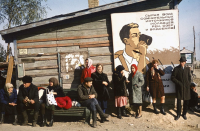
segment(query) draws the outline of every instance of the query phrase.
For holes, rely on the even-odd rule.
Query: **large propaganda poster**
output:
[[[175,93],[175,86],[171,79],[171,74],[174,67],[179,64],[180,55],[179,46],[178,20],[178,10],[165,10],[161,11],[155,11],[127,13],[117,13],[111,14],[112,28],[113,41],[114,63],[114,67],[117,67],[119,65],[123,65],[125,69],[126,78],[131,71],[131,65],[136,64],[138,68],[138,71],[142,72],[145,76],[147,70],[149,69],[149,64],[153,59],[157,59],[159,62],[159,67],[165,70],[165,74],[162,78],[165,89],[165,93]]]

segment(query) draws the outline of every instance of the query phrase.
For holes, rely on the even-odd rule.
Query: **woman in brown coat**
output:
[[[158,110],[157,112],[156,103],[156,99],[157,97],[161,98],[161,102],[160,100],[161,105],[160,112],[164,115],[166,115],[165,111],[164,113],[164,108],[163,108],[165,101],[164,87],[163,84],[161,77],[162,76],[165,74],[163,70],[159,69],[158,68],[158,62],[157,60],[153,60],[151,64],[151,68],[147,71],[147,91],[150,91],[151,96],[152,94],[153,102],[154,112],[155,114],[159,114]]]

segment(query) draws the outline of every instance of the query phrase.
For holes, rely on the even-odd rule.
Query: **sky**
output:
[[[197,60],[199,60],[200,61],[200,16],[200,0],[182,0],[182,2],[178,5],[179,13],[179,33],[180,45],[180,49],[184,49],[182,48],[184,47],[192,52],[194,47],[194,42],[193,27],[194,25],[195,30],[195,34],[196,40],[195,38],[196,48],[196,54]],[[52,17],[56,15],[65,14],[77,11],[88,8],[88,0],[48,0],[46,3],[51,10],[47,10],[48,14],[47,13],[47,18]],[[121,1],[119,0],[99,0],[99,5],[102,5],[118,1]],[[0,38],[0,43],[4,45],[5,49],[7,45],[4,41],[3,41],[1,37]],[[0,30],[3,30],[3,26],[6,24],[1,24],[0,26]]]

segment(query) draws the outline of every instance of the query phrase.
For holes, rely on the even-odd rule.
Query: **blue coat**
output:
[[[7,92],[3,89],[0,89],[0,103],[7,104],[12,103],[16,103],[17,101],[17,92],[15,88],[13,88],[13,93],[9,96]]]

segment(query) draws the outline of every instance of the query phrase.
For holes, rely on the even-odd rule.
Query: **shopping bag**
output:
[[[53,92],[49,92],[49,89],[47,89],[46,92],[46,105],[48,106],[52,105],[56,105],[57,107],[57,103],[54,97]],[[49,93],[47,95],[47,90]]]
[[[150,93],[151,92],[145,92],[143,95],[143,101],[147,102],[148,103],[152,103],[153,102],[152,97]]]

